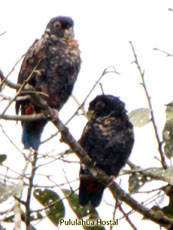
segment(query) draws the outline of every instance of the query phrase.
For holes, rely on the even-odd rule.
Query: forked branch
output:
[[[158,150],[160,155],[162,167],[165,169],[167,168],[167,167],[163,151],[162,150],[162,143],[159,137],[158,131],[153,110],[152,104],[151,101],[146,84],[144,76],[144,71],[142,71],[141,67],[138,60],[137,55],[134,48],[133,44],[130,40],[130,43],[135,60],[134,62],[137,66],[142,82],[142,85],[144,89],[146,96],[149,108],[151,112],[151,120],[153,127],[157,142],[158,146]]]

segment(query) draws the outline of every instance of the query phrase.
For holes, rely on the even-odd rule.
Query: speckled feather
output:
[[[129,120],[125,109],[124,104],[119,98],[108,95],[102,95],[95,98],[90,104],[89,109],[89,113],[91,110],[94,116],[86,125],[84,129],[83,133],[79,142],[97,166],[103,170],[109,175],[117,176],[120,170],[126,163],[131,152],[134,141],[133,129],[132,125]],[[103,184],[102,187],[95,178],[85,169],[81,167],[81,175],[85,174],[88,175],[88,179],[81,178],[80,183],[79,194],[80,204],[85,205],[90,202],[91,202],[93,206],[98,206],[101,201],[101,197],[103,193],[104,188]]]
[[[29,49],[26,54],[22,64],[18,79],[18,83],[22,84],[28,77],[32,72],[35,66],[38,65],[37,70],[33,73],[32,78],[29,82],[36,90],[44,93],[48,96],[42,96],[48,102],[49,106],[59,111],[68,99],[72,92],[73,87],[80,69],[81,60],[80,57],[80,53],[77,42],[74,38],[73,29],[73,22],[71,18],[59,16],[55,18],[51,19],[46,28],[45,32],[40,39],[35,41]],[[22,102],[16,102],[16,113],[18,113],[21,107],[21,114],[27,114],[27,107],[31,106],[29,101]],[[25,125],[34,127],[37,123],[38,122],[23,122],[23,127]],[[39,113],[40,112],[36,105],[32,105],[32,106],[33,113]],[[46,122],[42,122],[42,125],[45,126]],[[23,140],[24,143],[24,137]]]

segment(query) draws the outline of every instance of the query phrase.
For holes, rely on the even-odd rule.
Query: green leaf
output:
[[[167,196],[169,197],[169,202],[168,206],[163,207],[162,210],[162,211],[164,214],[165,215],[170,218],[173,218],[173,186],[169,186],[165,189],[167,190],[165,191]]]
[[[0,154],[0,164],[2,164],[2,162],[6,160],[7,156],[6,154]]]
[[[162,210],[164,214],[165,215],[170,218],[173,218],[173,199],[171,199],[168,205],[169,206],[167,206],[163,208],[162,209]]]
[[[77,194],[73,193],[72,194],[70,190],[63,189],[62,191],[67,198],[66,198],[68,201],[70,206],[75,213],[78,218],[80,219],[88,215],[89,213],[89,217],[88,220],[93,220],[100,219],[98,212],[92,207],[90,205],[82,206],[79,203],[79,196]],[[82,226],[84,229],[89,230],[105,230],[104,226]]]
[[[166,112],[165,110],[166,116],[166,121],[162,134],[163,139],[164,143],[164,152],[167,158],[170,159],[173,157],[173,102],[172,102],[166,105]]]
[[[166,179],[169,183],[171,185],[173,185],[173,167],[170,167],[166,169],[164,173],[165,180]]]
[[[166,116],[166,121],[171,120],[173,120],[173,102],[172,102],[166,105],[166,112],[165,110]]]
[[[171,159],[173,156],[173,141],[166,141],[164,147],[164,153],[168,159]]]
[[[13,215],[11,215],[9,216],[4,219],[3,218],[3,222],[13,223],[12,222],[14,223],[15,219],[15,216]]]
[[[84,229],[87,230],[105,230],[104,226],[94,225],[96,226],[85,226]]]
[[[30,221],[34,221],[43,219],[45,217],[43,216],[42,216],[40,212],[36,212],[38,213],[31,214],[30,219]],[[13,215],[11,215],[3,219],[3,222],[14,223],[15,219],[15,216]],[[22,210],[22,219],[24,220],[26,215],[25,214]]]
[[[173,120],[167,120],[163,130],[162,135],[164,143],[164,152],[168,159],[171,159],[169,158],[173,157]]]
[[[139,189],[147,182],[147,178],[146,177],[141,175],[142,174],[136,173],[132,173],[134,174],[130,175],[128,182],[128,189],[130,193],[134,193],[138,192]]]
[[[87,215],[88,211],[88,206],[84,206],[84,207],[80,205],[79,204],[79,198],[77,194],[73,193],[72,194],[70,190],[63,189],[65,190],[62,190],[62,191],[67,198],[66,198],[68,201],[70,206],[77,216],[79,218],[81,218]]]
[[[149,123],[151,120],[151,113],[150,109],[146,108],[142,108],[134,110],[129,113],[129,118],[133,125],[137,127],[142,127]]]
[[[48,217],[53,223],[53,224],[57,225],[58,224],[60,219],[65,217],[65,208],[63,203],[60,197],[54,191],[47,189],[43,190],[39,189],[35,189],[37,190],[34,190],[34,196],[44,207],[45,205],[45,211]]]
[[[11,186],[1,183],[0,184],[0,203],[4,202],[5,201],[11,197],[12,196],[17,195],[20,189],[20,186],[18,185],[11,185]]]

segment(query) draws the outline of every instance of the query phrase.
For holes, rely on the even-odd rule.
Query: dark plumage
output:
[[[131,152],[133,145],[134,141],[133,128],[127,116],[124,103],[117,97],[109,95],[99,95],[90,103],[88,111],[91,117],[84,129],[83,133],[79,142],[88,154],[93,161],[95,162],[96,166],[105,171],[109,175],[117,176],[120,170],[125,164]],[[80,180],[79,195],[79,201],[81,205],[85,205],[89,203],[89,202],[95,207],[100,204],[105,186],[96,180],[86,167],[81,166],[80,174],[81,176]]]
[[[20,72],[18,78],[18,83],[22,84],[30,75],[35,67],[37,66],[37,68],[32,75],[32,77],[28,84],[32,85],[37,92],[38,91],[45,93],[45,96],[42,96],[47,102],[50,107],[59,111],[70,96],[79,71],[81,62],[80,56],[80,52],[78,48],[78,42],[74,39],[73,24],[73,20],[68,17],[59,16],[59,17],[52,18],[48,24],[44,33],[40,39],[35,41],[29,49],[26,54],[22,64]],[[31,148],[38,149],[40,142],[41,134],[45,125],[46,125],[47,121],[40,120],[42,121],[32,121],[22,122],[23,130],[22,141],[25,148]],[[41,112],[39,108],[33,102],[26,100],[27,101],[17,102],[16,105],[16,112],[17,114],[21,108],[21,114],[32,114]]]

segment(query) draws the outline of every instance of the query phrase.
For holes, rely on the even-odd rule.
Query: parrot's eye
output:
[[[56,29],[60,30],[62,27],[61,23],[60,22],[56,22],[55,25]]]
[[[104,108],[105,104],[101,101],[100,101],[96,103],[95,108],[96,110],[100,110]]]

